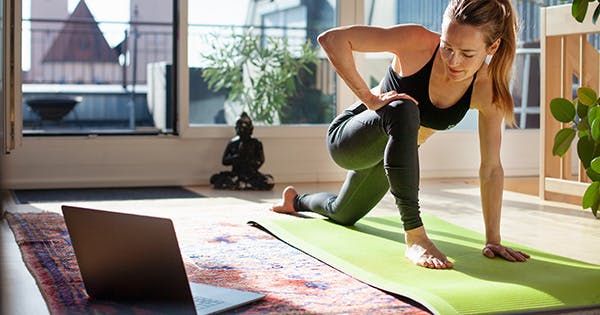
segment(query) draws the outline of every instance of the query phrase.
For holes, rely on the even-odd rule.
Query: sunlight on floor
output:
[[[580,206],[555,202],[541,201],[537,196],[537,178],[507,178],[503,196],[502,221],[502,240],[514,242],[548,252],[600,265],[600,251],[597,250],[600,243],[600,220],[595,220],[589,210],[582,210]],[[211,209],[211,220],[215,219],[214,212],[218,213],[218,219],[245,224],[248,220],[264,216],[282,216],[268,210],[272,204],[278,202],[282,191],[286,184],[278,184],[273,191],[231,191],[215,190],[207,186],[194,186],[185,188],[205,197],[197,198],[116,201],[81,201],[64,203],[69,205],[155,216],[174,218],[196,218],[208,215],[204,209]],[[421,211],[435,216],[460,226],[484,233],[478,179],[449,179],[437,180],[427,179],[421,181],[420,194]],[[3,266],[13,277],[2,280],[12,283],[3,287],[13,287],[9,300],[15,309],[30,309],[38,313],[45,305],[36,286],[21,260],[19,253],[11,233],[7,226],[3,223],[4,256],[8,259],[1,262]],[[61,202],[40,202],[28,204],[9,203],[4,206],[7,211],[20,212],[31,212],[50,211],[60,213]],[[322,191],[336,192],[342,183],[303,183],[294,185],[300,193],[310,193]],[[388,193],[368,216],[398,215],[393,196]],[[28,298],[29,307],[21,305],[16,301],[25,301],[17,296],[38,296],[38,298]],[[18,282],[19,286],[11,285]]]

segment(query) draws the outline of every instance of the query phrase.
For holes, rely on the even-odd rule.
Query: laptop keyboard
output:
[[[197,309],[204,309],[212,307],[221,304],[225,303],[225,301],[217,300],[199,296],[195,296],[193,297],[196,308]]]

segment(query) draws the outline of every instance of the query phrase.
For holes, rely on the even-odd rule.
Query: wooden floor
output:
[[[507,178],[503,202],[502,235],[504,240],[516,242],[552,253],[600,265],[600,221],[593,218],[591,212],[582,210],[576,205],[540,201],[537,197],[537,178]],[[99,202],[78,202],[69,204],[96,208],[154,215],[164,213],[167,208],[170,213],[195,211],[201,215],[201,207],[218,207],[224,209],[223,216],[227,216],[227,209],[233,207],[242,207],[247,210],[248,216],[265,215],[276,215],[266,210],[270,205],[277,200],[284,185],[277,185],[273,192],[241,192],[217,191],[207,187],[187,187],[210,198],[190,200],[176,199]],[[461,226],[483,232],[483,224],[480,205],[478,181],[474,179],[446,179],[442,180],[422,180],[420,191],[421,210]],[[47,308],[33,279],[25,267],[11,231],[3,219],[0,226],[1,242],[0,270],[2,275],[0,282],[2,286],[1,314],[48,314]],[[61,203],[41,203],[24,205],[7,204],[4,208],[10,211],[59,211]],[[319,183],[295,185],[301,193],[323,191],[336,192],[341,183]],[[388,194],[369,215],[397,214],[392,196]],[[229,217],[229,219],[244,222],[247,218]],[[599,314],[600,310],[591,310],[585,314]]]
[[[511,178],[506,178],[504,182],[504,190],[514,192],[535,196],[539,195],[539,177],[513,177]],[[464,184],[479,185],[479,179],[464,179]]]

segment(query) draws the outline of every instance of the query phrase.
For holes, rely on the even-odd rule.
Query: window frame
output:
[[[197,125],[189,123],[189,76],[188,71],[184,71],[188,66],[187,62],[188,54],[188,40],[179,42],[178,58],[180,62],[178,70],[178,78],[180,83],[179,90],[177,91],[180,109],[178,119],[179,135],[183,138],[192,139],[229,137],[234,135],[233,127],[229,125]],[[272,126],[255,125],[254,135],[259,138],[322,138],[326,132],[329,124],[291,124]],[[362,18],[363,6],[363,0],[340,1],[336,0],[336,7],[337,16],[335,25],[357,24]],[[342,80],[337,77],[336,92],[336,114],[340,112],[351,103],[355,102],[356,98],[350,89],[343,84],[339,84]],[[181,10],[179,20],[179,37],[188,39],[188,0],[179,0]]]
[[[3,78],[2,83],[2,106],[3,113],[2,148],[2,154],[8,154],[22,145],[22,119],[21,100],[22,96],[21,89],[21,6],[21,0],[3,0],[3,31],[2,38],[3,44],[2,59],[3,65],[2,74]]]
[[[188,67],[188,0],[174,0],[173,20],[174,28],[174,47],[173,62],[175,70],[174,91],[173,95],[175,107],[175,118],[173,135],[180,138],[193,139],[231,137],[234,131],[231,125],[195,125],[189,123],[189,72],[185,71]],[[272,138],[303,137],[322,137],[327,127],[327,123],[321,124],[293,124],[273,126],[255,126],[255,136]],[[351,1],[336,1],[337,20],[335,25],[353,24],[362,19],[363,0],[353,0]],[[337,83],[336,92],[336,113],[340,112],[344,107],[356,100],[350,89]],[[19,136],[14,148],[22,141],[23,137],[22,129],[23,119],[20,106],[15,106],[7,117],[14,117],[15,135]],[[19,48],[16,69],[21,69],[20,58],[21,54],[20,47],[21,25],[16,22],[14,36],[19,42],[15,50]],[[16,20],[21,21],[21,0],[2,0],[9,2],[13,2],[19,6],[11,8],[11,12],[18,15]],[[17,96],[21,98],[21,86],[20,71],[9,77],[14,77],[15,85],[18,89]],[[130,134],[122,137],[155,137],[160,135],[140,135]],[[52,135],[53,138],[62,137],[76,139],[73,135]],[[27,135],[25,139],[32,138],[47,137],[45,136]],[[115,138],[120,137],[98,134],[99,137],[109,136]],[[11,104],[20,104],[14,98]]]

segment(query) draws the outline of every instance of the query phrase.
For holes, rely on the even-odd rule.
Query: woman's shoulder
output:
[[[394,30],[403,35],[399,38],[405,39],[399,42],[406,48],[413,48],[416,50],[431,50],[431,47],[436,47],[440,40],[440,34],[431,30],[420,24],[399,24],[392,27]]]
[[[440,42],[440,34],[432,31],[421,25],[415,24],[405,24],[401,25],[398,25],[399,28],[404,28],[404,34],[409,33],[410,36],[397,37],[404,39],[396,42],[395,57],[393,62],[394,68],[398,72],[402,71],[403,75],[409,75],[415,72],[428,62]]]
[[[398,24],[394,26],[394,28],[407,30],[411,32],[413,32],[419,36],[434,37],[439,37],[440,33],[433,31],[421,24],[415,23],[406,23],[402,24]]]
[[[492,79],[489,75],[487,65],[484,64],[478,72],[474,83],[472,95],[471,100],[471,107],[476,109],[480,111],[484,111],[492,108],[493,90]]]
[[[368,37],[364,40],[376,42],[385,42],[388,49],[388,51],[398,54],[409,51],[420,50],[429,45],[439,42],[440,33],[439,34],[428,29],[423,25],[412,23],[408,23],[404,24],[398,24],[384,27],[380,26],[360,26],[360,25],[348,28],[348,30],[364,29],[369,31],[362,32],[360,33]]]
[[[436,34],[440,35],[421,24],[415,23],[400,23],[402,24],[397,24],[386,27],[385,28],[392,31],[401,32],[405,35],[410,34],[414,34],[420,36],[426,36]]]

